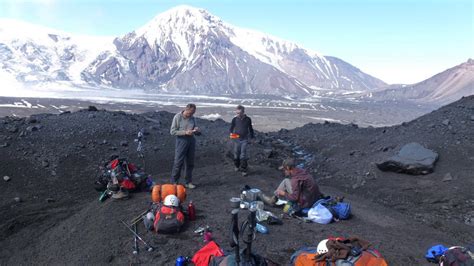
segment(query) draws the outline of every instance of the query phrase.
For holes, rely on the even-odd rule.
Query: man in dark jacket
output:
[[[282,165],[279,169],[284,171],[286,178],[282,181],[274,193],[276,195],[272,197],[261,196],[266,204],[272,205],[280,198],[284,199],[296,204],[298,208],[310,208],[322,195],[317,185],[314,180],[314,178],[303,169],[297,168],[294,159],[285,159]]]
[[[238,105],[236,109],[236,116],[232,120],[230,130],[230,135],[233,142],[233,150],[235,170],[238,171],[242,171],[242,175],[246,177],[248,170],[248,147],[249,141],[253,141],[255,137],[251,119],[245,113],[245,109],[242,105]]]
[[[172,183],[178,183],[183,165],[185,166],[185,177],[186,187],[190,189],[196,188],[192,181],[192,172],[194,167],[195,147],[196,141],[194,135],[199,135],[200,131],[196,124],[194,116],[196,109],[196,105],[192,104],[188,104],[185,109],[174,116],[170,130],[170,134],[176,137],[176,142],[174,163],[172,173]]]

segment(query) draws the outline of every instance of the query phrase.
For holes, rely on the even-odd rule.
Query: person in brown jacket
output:
[[[268,197],[262,194],[262,200],[269,205],[274,205],[278,198],[284,199],[297,204],[298,208],[309,208],[319,199],[323,196],[314,180],[312,176],[303,169],[296,167],[295,159],[285,159],[279,169],[284,171],[286,177],[290,177],[283,180],[275,191],[273,197]]]

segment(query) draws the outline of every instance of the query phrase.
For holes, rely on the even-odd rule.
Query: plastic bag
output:
[[[317,204],[316,206],[311,208],[308,212],[308,219],[312,221],[313,222],[321,224],[327,224],[331,222],[333,218],[333,216],[331,212],[325,207],[321,204]]]

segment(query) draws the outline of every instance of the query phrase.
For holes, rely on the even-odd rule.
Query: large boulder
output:
[[[411,143],[404,145],[398,153],[387,160],[377,164],[378,168],[383,171],[390,171],[415,175],[428,174],[434,171],[434,165],[438,158],[438,153],[424,147],[418,143]]]

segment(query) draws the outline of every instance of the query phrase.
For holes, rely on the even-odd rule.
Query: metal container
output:
[[[232,197],[230,200],[231,207],[235,209],[240,207],[240,205],[241,199],[236,197]]]
[[[246,194],[246,200],[250,202],[256,201],[258,200],[261,193],[262,192],[258,189],[255,188],[248,190]]]

